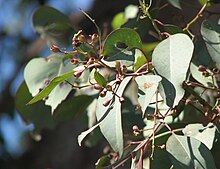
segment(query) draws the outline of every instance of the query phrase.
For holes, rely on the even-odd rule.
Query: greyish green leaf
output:
[[[43,98],[47,97],[56,86],[60,84],[64,81],[70,78],[71,76],[72,78],[73,72],[69,72],[67,73],[66,73],[56,77],[53,79],[51,81],[45,88],[32,99],[26,104],[32,104],[43,99]]]
[[[152,100],[152,99],[155,94],[159,83],[162,79],[160,76],[156,75],[146,75],[142,76],[139,76],[135,78],[136,81],[138,85],[138,101],[141,107],[142,113],[143,111],[143,117],[144,115],[146,110],[149,104]]]
[[[166,144],[166,149],[169,154],[174,166],[174,168],[183,169],[196,169],[194,168],[203,169],[216,169],[214,160],[211,153],[207,147],[201,142],[198,140],[191,137],[177,135],[173,133],[169,138]]]
[[[164,40],[160,43],[158,45],[153,52],[152,57],[152,63],[156,70],[159,75],[161,75],[162,79],[161,83],[159,86],[159,90],[161,94],[161,95],[166,102],[166,104],[170,107],[176,106],[178,103],[182,98],[184,94],[184,90],[182,87],[182,83],[186,78],[186,76],[192,56],[194,47],[192,40],[185,34],[179,34],[171,35],[170,37]]]
[[[197,80],[197,81],[205,86],[214,86],[212,85],[214,81],[214,85],[216,85],[216,79],[214,76],[213,78],[210,76],[206,77],[201,74],[204,73],[198,70],[198,66],[197,66],[192,62],[191,61],[190,67],[190,71],[194,79]]]
[[[47,98],[45,102],[45,104],[51,106],[52,108],[52,113],[56,108],[67,96],[72,89],[72,86],[67,83],[63,83],[57,86],[57,84],[63,80],[64,77],[65,81],[69,76],[68,82],[72,83],[77,79],[73,77],[71,77],[69,73],[63,77],[61,76],[62,77],[54,78],[56,77],[71,71],[76,66],[69,63],[65,64],[64,66],[63,60],[63,56],[61,55],[54,54],[47,58],[48,59],[42,58],[37,58],[33,59],[29,62],[25,68],[24,73],[24,78],[27,84],[29,90],[32,95],[32,96],[36,96],[39,92],[49,85],[52,80],[54,79],[54,80],[50,87],[46,89],[46,93],[43,92],[40,96],[47,95],[49,90],[50,93]],[[52,92],[50,92],[51,90],[55,85],[56,87],[55,87]]]
[[[213,144],[216,140],[215,133],[216,135],[217,130],[216,126],[214,124],[210,123],[206,126],[202,126],[204,125],[198,123],[194,124],[190,124],[185,127],[182,131],[186,137],[187,136],[194,137],[196,139],[200,141],[204,144],[211,150]]]
[[[180,1],[178,0],[168,0],[169,3],[175,7],[179,9],[182,9],[180,3]]]
[[[120,156],[122,155],[123,151],[123,135],[121,117],[121,105],[122,103],[120,102],[118,97],[109,92],[108,91],[105,97],[99,97],[97,103],[96,116],[98,121],[100,121],[106,113],[107,115],[100,125],[100,128],[102,133],[109,143],[115,152],[118,152]],[[126,77],[121,83],[116,93],[119,97],[121,97],[127,85],[131,79],[133,77]],[[106,107],[102,104],[106,101],[110,99],[112,99],[112,102]]]
[[[220,25],[217,23],[212,22],[208,20],[207,20],[203,22],[201,29],[201,33],[205,42],[207,48],[210,55],[212,59],[216,64],[217,67],[220,68]]]

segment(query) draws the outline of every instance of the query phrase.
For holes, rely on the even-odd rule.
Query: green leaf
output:
[[[131,50],[136,48],[141,49],[142,49],[142,43],[140,37],[137,32],[136,33],[133,29],[127,28],[121,28],[119,29],[118,29],[109,34],[104,44],[103,51],[103,55],[105,60],[108,61],[125,61],[125,65],[128,66],[132,65],[134,61],[134,57],[132,52]]]
[[[209,53],[208,52],[206,45],[202,37],[198,37],[196,42],[195,43],[195,47],[194,56],[192,60],[194,64],[195,63],[196,66],[202,65],[206,67],[213,67],[216,65],[213,62],[211,57]]]
[[[169,153],[174,166],[174,168],[183,169],[193,169],[197,168],[208,169],[216,169],[215,165],[214,160],[211,153],[205,145],[199,141],[191,137],[183,136],[181,136],[174,134],[170,136],[166,144],[166,148]]]
[[[170,107],[176,106],[178,103],[182,98],[184,94],[184,90],[182,87],[182,83],[186,78],[187,71],[192,57],[193,51],[194,46],[191,40],[187,35],[183,34],[175,34],[164,40],[160,43],[158,45],[153,52],[152,57],[152,63],[156,70],[158,74],[162,76],[162,81],[160,86],[159,84],[159,90],[161,95],[166,102],[166,104]]]
[[[25,105],[32,97],[28,90],[27,86],[25,82],[23,82],[20,86],[16,94],[15,99],[16,109],[21,116],[24,121],[28,124],[30,123],[34,124],[35,129],[38,133],[39,132],[43,129],[52,129],[57,125],[64,121],[72,119],[78,114],[80,114],[86,111],[87,106],[91,103],[94,98],[90,96],[83,95],[79,96],[75,96],[71,97],[58,106],[54,113],[54,115],[51,115],[50,107],[45,105],[42,100],[34,104],[29,105]]]
[[[70,78],[71,76],[72,78],[73,72],[69,72],[67,73],[66,73],[62,75],[58,76],[53,79],[52,80],[49,84],[48,86],[47,86],[38,94],[32,99],[26,104],[32,104],[36,102],[41,100],[49,95],[54,88],[62,82]]]
[[[179,33],[184,33],[182,29],[179,27],[175,25],[165,24],[164,26],[164,30],[171,35]]]
[[[94,73],[94,77],[96,81],[100,86],[105,87],[107,83],[105,79],[99,72],[95,71]]]
[[[108,155],[104,155],[106,156],[103,156],[99,159],[98,160],[95,165],[96,165],[96,169],[101,169],[106,166],[110,164],[110,159]]]
[[[74,31],[69,20],[68,16],[65,15],[59,11],[51,7],[47,6],[43,6],[39,8],[34,12],[32,20],[33,24],[35,30],[48,40],[51,44],[58,44],[58,42],[65,43],[71,42],[71,38]]]
[[[109,143],[115,152],[119,152],[120,158],[123,152],[123,135],[121,119],[121,104],[118,97],[114,95],[112,95],[112,92],[107,92],[106,96],[104,97],[99,97],[97,103],[96,116],[98,121],[100,121],[107,113],[107,115],[103,121],[100,125],[100,128],[102,133]],[[121,83],[116,93],[119,97],[121,97],[127,85],[131,79],[133,77],[126,77]],[[103,106],[103,102],[108,101],[106,100],[112,99],[112,101],[107,107]]]
[[[16,109],[23,119],[27,124],[32,123],[33,123],[36,130],[39,131],[42,129],[47,128],[51,129],[54,128],[55,124],[55,122],[51,115],[50,108],[49,106],[45,106],[43,101],[41,101],[35,104],[26,106],[26,104],[32,97],[28,90],[27,86],[25,82],[23,82],[20,86],[17,92],[15,97],[15,101]]]
[[[48,96],[48,97],[45,102],[46,105],[50,105],[52,108],[52,113],[56,108],[67,96],[72,89],[72,86],[67,83],[64,82],[57,86],[55,86],[63,80],[65,80],[69,77],[68,82],[72,83],[77,79],[73,77],[69,78],[71,75],[71,73],[66,74],[64,77],[60,76],[62,77],[54,78],[56,77],[71,71],[76,66],[69,63],[65,64],[64,66],[63,60],[63,56],[54,54],[47,58],[47,59],[41,58],[37,58],[33,59],[29,62],[25,68],[24,73],[24,78],[27,84],[29,90],[32,95],[32,96],[36,96],[40,91],[47,87],[50,82],[54,79],[53,83],[51,83],[51,86],[46,89],[45,92],[42,92],[35,101],[41,99],[43,95],[44,96],[46,96],[53,88],[53,90]]]
[[[126,21],[124,17],[124,12],[119,12],[121,13],[116,14],[113,19],[111,24],[112,24],[113,29],[116,29],[122,26]]]
[[[135,52],[135,58],[134,67],[134,71],[137,71],[140,67],[146,63],[147,63],[147,60],[142,51],[138,49],[136,49]]]
[[[204,40],[209,53],[212,59],[216,64],[217,67],[220,68],[220,35],[220,25],[219,25],[208,20],[207,20],[202,23],[201,32],[202,35]]]
[[[185,136],[188,136],[193,137],[198,140],[202,142],[205,145],[211,150],[211,149],[213,146],[214,141],[216,141],[216,139],[215,135],[217,131],[217,130],[216,126],[211,123],[210,122],[207,126],[203,126],[202,124],[197,123],[195,124],[190,124],[188,125],[182,130]]]
[[[178,0],[168,0],[169,3],[175,7],[179,9],[182,9],[180,3],[180,1]]]
[[[138,101],[141,107],[142,113],[143,111],[143,117],[148,106],[152,100],[153,96],[154,96],[157,89],[159,82],[163,79],[159,76],[155,75],[145,75],[143,76],[139,76],[135,78],[136,81],[138,85]]]

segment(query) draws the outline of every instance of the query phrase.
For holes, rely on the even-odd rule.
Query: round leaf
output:
[[[190,124],[186,126],[183,130],[184,135],[193,137],[200,141],[204,144],[211,150],[212,147],[215,140],[215,134],[217,131],[217,127],[210,123],[206,126],[201,125],[203,124]]]
[[[174,168],[183,169],[193,169],[197,168],[208,169],[216,169],[215,165],[214,160],[211,153],[205,145],[199,141],[191,137],[183,136],[181,136],[174,134],[170,136],[166,144],[166,149],[169,153],[174,166]]]
[[[104,59],[107,61],[113,61],[120,60],[118,61],[123,61],[126,63],[121,63],[127,66],[128,66],[132,65],[134,61],[134,57],[132,51],[130,50],[137,48],[141,49],[142,47],[142,43],[140,37],[137,32],[136,33],[133,29],[127,28],[122,28],[114,31],[110,34],[108,36],[104,44],[103,51]]]
[[[33,97],[34,96],[35,96],[43,89],[56,77],[68,72],[71,72],[74,67],[73,65],[69,63],[65,65],[64,66],[63,60],[63,56],[53,54],[55,55],[51,55],[48,59],[41,58],[37,58],[33,59],[29,62],[25,68],[24,73],[24,78],[27,84],[29,90]],[[46,105],[50,105],[52,108],[52,113],[56,108],[59,104],[60,104],[62,100],[64,100],[72,89],[71,85],[67,83],[61,83],[53,89],[53,90],[48,96],[45,103]],[[67,80],[72,84],[75,80],[74,76]]]
[[[166,102],[167,105],[171,107],[176,106],[183,96],[184,95],[184,91],[182,88],[182,83],[186,78],[187,71],[192,57],[193,51],[194,46],[191,40],[187,35],[183,34],[174,34],[176,35],[171,35],[171,36],[160,43],[158,45],[155,49],[152,55],[152,63],[159,75],[161,75],[163,79],[159,88],[161,95]]]

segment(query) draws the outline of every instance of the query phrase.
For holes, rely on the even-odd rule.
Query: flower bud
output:
[[[126,102],[125,101],[124,97],[120,97],[119,99],[120,103]]]
[[[75,76],[73,77],[77,77],[81,76],[81,75],[83,71],[84,70],[80,70],[76,72],[75,71],[73,75]]]
[[[102,86],[97,83],[96,84],[95,82],[94,87],[96,90],[101,90],[102,88]]]
[[[140,130],[137,125],[135,125],[132,127],[133,131],[137,131],[135,132],[139,131],[140,131]]]
[[[105,92],[104,90],[100,92],[99,96],[101,97],[105,97],[106,95],[106,90]]]
[[[52,45],[50,49],[52,51],[56,53],[59,52],[61,52],[58,46],[54,45]]]
[[[206,71],[206,67],[202,65],[199,65],[198,70],[201,72]]]
[[[108,99],[110,100],[106,100],[103,102],[103,106],[105,106],[105,107],[109,105],[112,99]]]
[[[202,75],[205,77],[211,76],[209,75],[211,74],[207,71],[203,71]]]
[[[91,38],[91,39],[94,43],[97,39],[98,41],[98,36],[99,38],[98,34],[94,33]]]

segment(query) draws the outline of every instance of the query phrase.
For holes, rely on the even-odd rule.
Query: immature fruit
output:
[[[96,84],[95,82],[94,87],[96,90],[101,90],[102,88],[102,86],[97,83]]]
[[[206,67],[202,65],[199,65],[198,70],[202,72],[205,71],[206,71]]]
[[[108,84],[106,86],[107,91],[112,91],[112,86]]]

